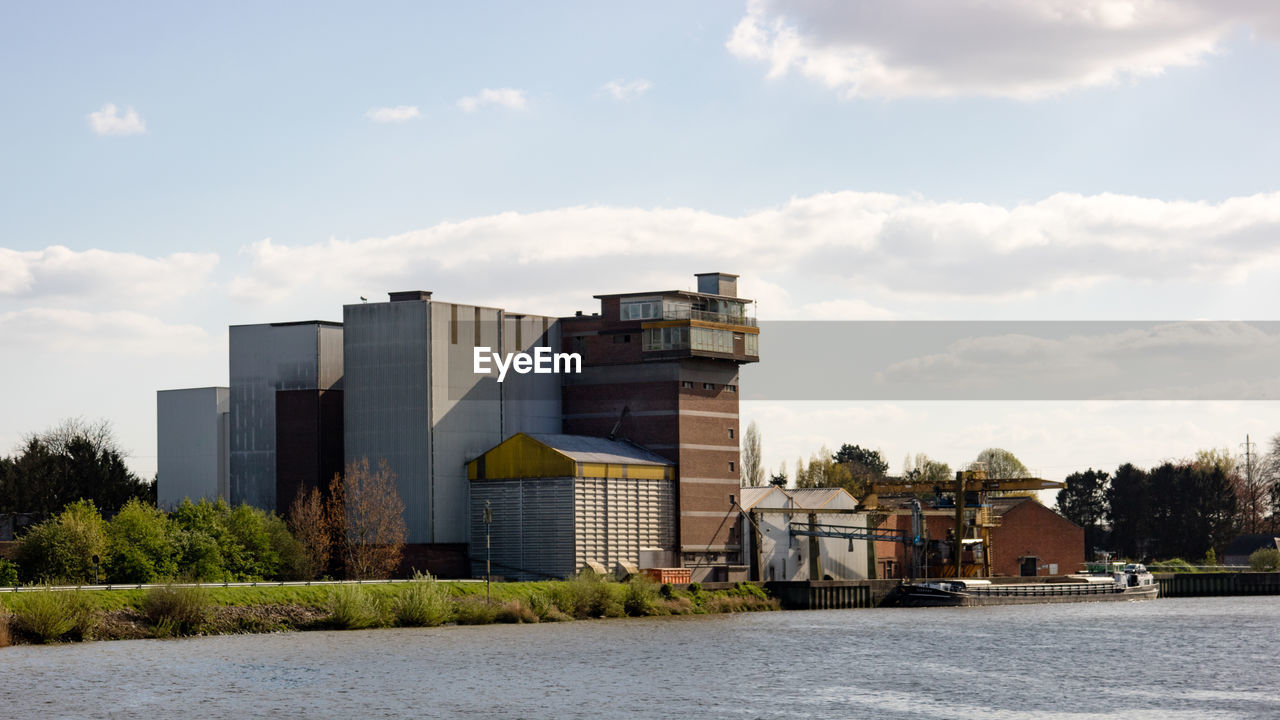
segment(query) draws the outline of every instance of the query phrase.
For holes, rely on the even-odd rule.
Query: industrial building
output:
[[[536,565],[527,555],[516,559],[514,571],[569,573],[583,563],[649,562],[694,567],[694,579],[721,579],[746,571],[734,497],[738,490],[738,366],[759,360],[758,329],[747,311],[752,301],[737,297],[736,276],[723,273],[698,274],[697,289],[599,295],[600,312],[565,318],[510,313],[502,309],[436,301],[428,291],[392,292],[386,302],[344,305],[342,323],[317,321],[232,326],[230,333],[230,387],[225,391],[228,458],[224,497],[282,513],[300,490],[323,485],[345,463],[361,458],[386,461],[396,475],[408,530],[407,564],[447,576],[471,574],[475,555],[477,498],[508,504],[504,491],[522,495],[541,479],[512,468],[503,476],[468,477],[468,463],[504,450],[504,441],[542,437],[554,451],[572,457],[584,443],[607,442],[627,470],[624,477],[562,474],[561,485],[573,487],[574,512],[590,514],[592,483],[601,484],[601,516],[584,517],[585,528],[596,522],[602,534],[592,536],[573,526],[573,564]],[[581,372],[549,374],[476,373],[476,348],[502,354],[533,351],[543,346],[581,357]],[[162,462],[158,478],[162,498],[207,497],[208,479],[190,480],[178,459],[190,455],[175,435],[160,431],[157,438]],[[653,524],[614,523],[622,503],[633,497]],[[208,435],[207,424],[185,426],[191,435]],[[157,409],[162,429],[175,410]],[[646,476],[661,467],[662,480]]]
[[[324,483],[333,467],[323,467],[320,459],[342,431],[334,426],[333,408],[340,405],[339,398],[322,399],[325,392],[341,393],[343,378],[343,327],[339,322],[305,321],[231,326],[229,330],[230,408],[230,502],[235,505],[243,503],[269,510],[286,511],[293,494],[281,491],[277,484],[279,432],[283,429],[286,437],[297,440],[297,445],[289,448],[289,459],[303,457],[316,466],[317,476],[306,481]],[[317,426],[317,435],[307,437],[292,430],[299,422]],[[283,403],[279,402],[281,392],[300,391]],[[282,405],[288,414],[278,417],[278,405]],[[288,484],[296,488],[301,480],[292,478]]]
[[[1058,575],[1079,571],[1084,561],[1084,530],[1030,496],[989,497],[983,505],[970,511],[966,525],[973,530],[984,528],[985,532],[961,538],[961,563],[965,575],[1018,576]],[[924,546],[922,575],[934,577],[954,576],[954,506],[925,500],[921,513],[924,521]],[[875,548],[877,568],[882,578],[905,577],[910,568],[910,549],[900,542],[878,541]],[[911,514],[901,511],[890,515],[880,527],[909,533],[911,529]],[[880,501],[886,507],[906,508],[906,501],[885,498]]]
[[[785,488],[769,486],[741,488],[741,534],[751,566],[750,577],[765,581],[846,580],[868,580],[868,540],[864,538],[852,539],[834,536],[800,535],[795,531],[815,531],[821,528],[867,530],[867,513],[859,512],[857,500],[843,488]]]
[[[166,479],[157,485],[157,506],[170,511],[185,499],[229,500],[229,473],[230,453],[229,434],[230,410],[229,387],[207,387],[157,392],[157,476]]]
[[[471,491],[471,537],[473,575],[483,574],[490,557],[476,550],[490,547],[493,572],[511,579],[530,580],[567,577],[585,567],[608,572],[630,567],[671,567],[676,558],[674,464],[661,456],[625,441],[587,436],[518,433],[466,465]],[[492,524],[483,522],[486,509],[491,512]]]

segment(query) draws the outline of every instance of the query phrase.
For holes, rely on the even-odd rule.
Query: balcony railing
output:
[[[689,308],[667,306],[663,307],[663,320],[683,320],[688,319],[734,325],[753,327],[757,326],[756,318],[743,315],[739,315],[699,310]]]

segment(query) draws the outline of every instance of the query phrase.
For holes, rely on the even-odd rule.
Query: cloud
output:
[[[63,246],[51,246],[42,250],[24,251],[0,248],[0,300],[6,297],[25,300],[91,302],[117,307],[132,304],[159,305],[201,290],[218,261],[217,255],[206,253],[177,253],[162,257],[147,257],[135,254],[96,249],[76,251]]]
[[[617,101],[628,101],[634,99],[647,92],[653,86],[648,80],[638,79],[626,82],[616,78],[604,84],[601,89]]]
[[[230,283],[231,296],[244,300],[283,298],[318,284],[353,296],[428,282],[440,294],[453,287],[476,300],[563,287],[564,306],[512,308],[530,313],[581,310],[584,293],[616,291],[620,284],[611,269],[626,268],[626,287],[687,287],[693,282],[689,272],[706,269],[739,272],[744,293],[768,283],[772,287],[770,319],[801,316],[805,301],[826,314],[844,310],[866,317],[875,307],[832,303],[839,300],[866,300],[869,295],[910,301],[968,299],[1010,301],[1110,282],[1130,287],[1154,283],[1241,283],[1260,270],[1280,268],[1280,192],[1235,198],[1214,204],[1107,194],[1088,196],[1061,193],[1029,204],[939,203],[919,198],[843,191],[793,199],[783,205],[735,217],[686,208],[573,207],[528,213],[511,212],[445,223],[393,236],[289,246],[264,240],[245,249],[252,265]]]
[[[457,101],[457,106],[466,112],[473,112],[481,107],[495,105],[515,110],[524,110],[528,104],[524,90],[508,88],[490,89],[485,87],[477,95],[464,97]]]
[[[902,0],[889,3],[861,2],[832,3],[815,0],[753,0],[727,42],[728,51],[741,59],[768,63],[770,78],[782,77],[793,70],[838,92],[843,97],[965,96],[974,95],[1033,99],[1073,90],[1159,75],[1167,69],[1194,65],[1219,49],[1233,28],[1247,26],[1270,34],[1280,23],[1280,5],[1262,0]]]
[[[121,116],[120,109],[114,104],[108,102],[101,110],[90,113],[88,117],[90,126],[94,133],[100,136],[115,135],[131,135],[142,134],[146,132],[146,127],[145,123],[135,109],[129,106]]]
[[[0,313],[0,336],[4,337],[3,351],[25,353],[44,351],[75,354],[79,356],[102,353],[135,357],[161,355],[198,356],[209,352],[215,342],[204,329],[193,325],[169,325],[154,317],[130,311],[91,312],[78,310],[41,307]]]
[[[377,107],[369,109],[365,116],[375,123],[401,123],[421,116],[418,106],[406,106],[402,105],[394,107]]]

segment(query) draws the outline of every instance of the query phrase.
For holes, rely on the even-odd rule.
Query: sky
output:
[[[551,315],[592,309],[593,294],[691,287],[695,271],[734,271],[761,320],[1274,320],[1280,289],[1280,6],[1265,0],[901,0],[894,2],[740,1],[622,5],[597,3],[155,4],[30,3],[7,6],[0,26],[0,312],[0,454],[67,417],[110,420],[134,470],[150,478],[155,469],[155,391],[226,384],[229,324],[340,318],[342,305],[395,290],[432,289],[438,298]],[[760,424],[768,467],[848,442],[880,449],[896,471],[910,452],[962,466],[986,446],[1006,447],[1046,478],[1131,461],[1145,466],[1214,446],[1238,452],[1246,434],[1263,445],[1280,430],[1280,409],[1274,401],[791,401],[744,401],[741,420]]]

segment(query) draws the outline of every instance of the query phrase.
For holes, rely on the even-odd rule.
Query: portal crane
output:
[[[872,512],[880,510],[878,495],[926,494],[952,494],[955,498],[955,546],[953,550],[953,563],[956,578],[962,577],[962,554],[961,549],[964,530],[965,495],[969,492],[977,492],[979,515],[977,525],[982,532],[984,574],[990,575],[991,546],[989,529],[999,525],[999,520],[989,512],[985,500],[988,492],[1050,490],[1063,488],[1065,483],[1037,478],[988,478],[986,470],[966,470],[956,472],[955,481],[931,482],[903,479],[888,479],[872,483],[871,492],[862,500],[862,509]]]

